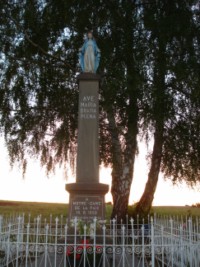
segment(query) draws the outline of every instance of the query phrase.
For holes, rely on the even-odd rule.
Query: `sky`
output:
[[[56,173],[47,177],[44,169],[41,168],[39,162],[32,160],[29,161],[25,178],[22,177],[22,171],[16,166],[11,170],[7,153],[5,146],[2,140],[0,140],[0,200],[32,201],[37,202],[44,202],[67,203],[69,200],[69,196],[65,189],[65,184],[71,182],[75,182],[75,178],[71,176],[67,182],[61,169],[57,169]],[[182,206],[195,204],[200,202],[200,185],[194,189],[189,189],[185,184],[174,186],[172,184],[169,180],[165,181],[161,175],[160,175],[158,184],[154,199],[153,205],[158,206]],[[133,204],[139,200],[143,192],[147,177],[148,171],[144,153],[142,153],[145,149],[145,144],[140,144],[141,153],[136,159],[135,170],[133,182],[130,195],[129,203]],[[100,182],[110,184],[111,182],[111,169],[100,167]],[[112,201],[111,195],[109,192],[106,196],[106,202]]]

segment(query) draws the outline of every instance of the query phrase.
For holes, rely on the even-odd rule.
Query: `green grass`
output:
[[[25,213],[25,215],[31,214],[31,217],[34,218],[39,215],[42,215],[43,220],[44,218],[49,219],[51,213],[54,218],[56,217],[60,217],[62,214],[64,219],[67,217],[68,209],[68,204],[52,203],[27,202],[9,201],[0,201],[0,213],[1,215],[12,216],[17,216],[17,215]],[[182,206],[178,207],[170,206],[157,207],[157,206],[152,208],[151,214],[155,213],[159,215],[183,216],[200,216],[200,208],[196,208],[187,206],[186,207]],[[107,203],[106,208],[106,219],[109,219],[112,211],[112,205]],[[130,211],[134,208],[133,207],[129,207],[129,211]]]
[[[24,213],[27,217],[30,214],[33,219],[39,215],[42,215],[43,219],[46,218],[46,219],[50,218],[51,213],[53,217],[60,217],[62,214],[65,219],[67,216],[68,208],[68,204],[52,203],[29,202],[8,201],[0,201],[0,214],[6,216],[16,216],[20,215]]]
[[[176,217],[178,218],[183,217],[183,218],[187,216],[188,217],[193,217],[200,216],[200,208],[188,206],[155,206],[151,208],[150,216],[152,216],[155,214],[163,216],[167,216]],[[134,206],[129,206],[129,213],[130,215],[133,214],[134,208]]]
[[[200,208],[193,207],[189,206],[157,206],[152,208],[152,213],[155,213],[160,215],[164,215],[181,216],[200,216]]]

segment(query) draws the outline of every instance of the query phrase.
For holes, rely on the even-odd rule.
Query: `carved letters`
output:
[[[102,219],[103,205],[103,201],[102,197],[96,196],[77,196],[73,198],[72,203],[71,209],[74,218],[75,217],[80,218],[84,220],[89,220],[93,217],[94,218],[95,217],[98,219]]]
[[[97,107],[95,97],[96,96],[90,95],[86,96],[83,96],[82,100],[81,98],[80,101],[80,118],[83,119],[96,119],[97,117]]]

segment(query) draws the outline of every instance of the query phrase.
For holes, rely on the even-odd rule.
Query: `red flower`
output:
[[[85,247],[87,249],[93,245],[91,244],[90,244],[89,240],[85,239],[83,239],[80,244],[82,245],[77,246],[76,249],[76,258],[78,261],[81,257],[81,255]],[[73,256],[74,254],[73,246],[67,246],[67,248],[66,255],[69,256]],[[102,253],[102,247],[100,246],[96,246],[95,253],[99,254]]]
[[[73,248],[71,246],[67,246],[67,248],[66,255],[69,256],[69,257],[74,255]],[[77,253],[76,254],[76,258],[78,261],[81,257],[81,254]],[[83,247],[77,247],[77,251],[81,248]]]

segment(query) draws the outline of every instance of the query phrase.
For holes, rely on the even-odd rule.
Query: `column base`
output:
[[[110,187],[106,184],[94,183],[73,183],[71,184],[66,184],[65,188],[70,194],[69,209],[68,216],[69,220],[76,218],[82,220],[82,221],[91,222],[95,217],[99,220],[104,220],[105,218],[105,195],[108,191]]]

